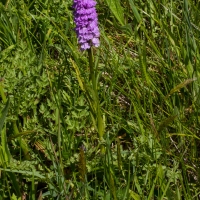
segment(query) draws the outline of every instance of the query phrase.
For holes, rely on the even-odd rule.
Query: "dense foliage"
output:
[[[199,130],[200,110],[199,76],[200,70],[200,57],[199,53],[200,35],[200,2],[192,0],[147,0],[97,0],[97,8],[101,38],[100,39],[101,47],[93,49],[95,64],[95,82],[97,86],[99,104],[105,129],[103,139],[98,136],[97,119],[91,108],[92,102],[96,101],[90,78],[90,71],[87,51],[82,52],[77,42],[73,17],[72,0],[1,0],[0,5],[0,108],[1,112],[0,123],[1,136],[0,141],[0,200],[7,199],[96,199],[173,200],[188,200],[200,198],[200,134]]]

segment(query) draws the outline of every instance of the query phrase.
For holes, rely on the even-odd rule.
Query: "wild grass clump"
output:
[[[93,52],[81,51],[77,41],[73,16],[72,1],[12,0],[3,0],[0,4],[0,127],[1,134],[0,141],[0,200],[7,199],[100,199],[169,200],[200,199],[200,139],[199,124],[200,110],[199,75],[200,57],[199,53],[200,35],[200,2],[188,0],[178,1],[162,0],[158,1],[126,0],[98,0],[96,8],[98,15],[100,34],[100,47],[92,48]]]

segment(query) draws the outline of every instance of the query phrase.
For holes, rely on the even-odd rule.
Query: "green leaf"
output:
[[[110,9],[114,15],[120,23],[122,25],[126,24],[125,23],[124,20],[123,9],[121,5],[120,6],[120,1],[118,0],[106,0],[107,3]]]
[[[13,192],[11,199],[12,200],[20,200],[22,198],[17,198],[17,197]]]
[[[135,200],[140,200],[140,196],[136,193],[133,191],[129,189],[130,196]]]
[[[159,124],[158,132],[160,132],[171,123],[174,121],[177,116],[175,115],[173,115],[167,118],[163,121],[162,121],[160,125]]]
[[[141,21],[141,17],[136,7],[133,2],[133,0],[129,0],[129,3],[135,17],[138,23],[142,22]]]
[[[41,179],[46,179],[46,177],[38,172],[39,171],[32,171],[20,170],[16,170],[10,169],[0,168],[0,170],[8,172],[11,172],[25,175],[30,176],[34,176]]]
[[[9,101],[10,103],[9,98],[4,108],[1,113],[0,122],[0,132],[1,132],[3,127],[4,121],[5,121],[9,106]]]
[[[10,154],[7,142],[6,130],[5,126],[3,130],[2,129],[7,115],[9,106],[9,98],[4,108],[1,113],[0,124],[1,141],[2,147],[3,163],[5,166],[9,163],[10,159]]]

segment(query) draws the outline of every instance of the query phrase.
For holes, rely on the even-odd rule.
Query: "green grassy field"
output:
[[[101,35],[100,39],[101,47],[93,48],[94,64],[94,73],[91,72],[88,51],[81,52],[77,40],[73,18],[72,0],[0,0],[0,125],[1,136],[0,141],[0,200],[38,200],[47,199],[68,200],[73,199],[110,200],[200,200],[200,95],[199,91],[200,59],[199,49],[200,45],[200,0],[147,0],[97,0],[97,8]]]

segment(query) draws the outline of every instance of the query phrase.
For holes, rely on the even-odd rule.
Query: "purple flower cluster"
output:
[[[94,0],[74,0],[73,6],[74,10],[74,19],[76,26],[75,30],[78,38],[78,41],[81,47],[81,51],[82,50],[90,49],[92,45],[93,46],[98,47],[100,44],[99,39],[100,35],[98,25],[98,20],[97,13],[95,8],[96,4],[96,1]]]

